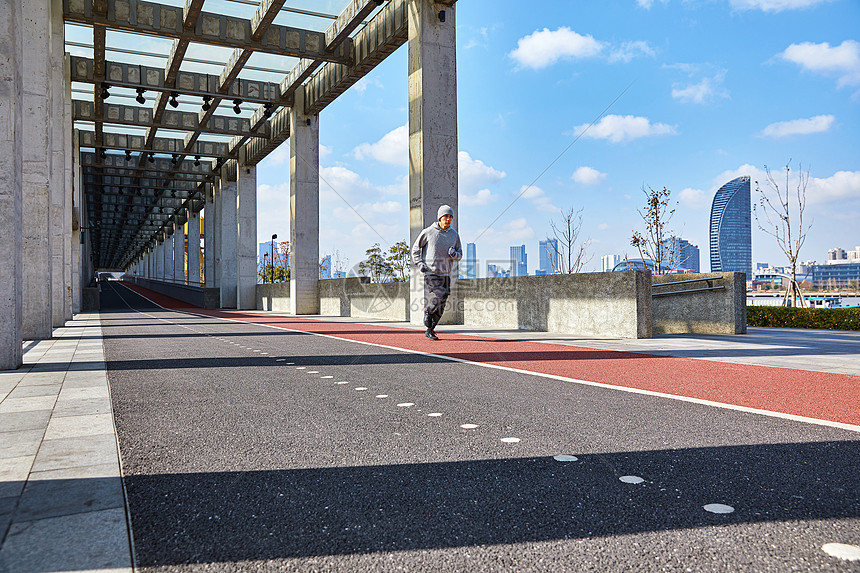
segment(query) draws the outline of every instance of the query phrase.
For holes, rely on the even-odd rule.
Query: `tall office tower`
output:
[[[521,246],[510,246],[510,252],[511,268],[510,275],[511,277],[520,276],[528,276],[527,261],[527,254],[525,248],[525,244]]]
[[[539,241],[539,260],[540,264],[539,269],[546,274],[552,274],[556,272],[560,272],[558,265],[559,261],[559,253],[558,240],[554,238],[548,238],[544,241]]]
[[[604,272],[611,272],[617,264],[621,262],[621,256],[613,254],[601,256],[602,270]]]
[[[477,268],[476,247],[476,243],[466,243],[465,270],[465,274],[464,278],[471,279],[477,278]]]
[[[661,249],[662,255],[662,265],[673,270],[681,269],[697,273],[700,272],[700,252],[698,247],[679,237],[673,237],[663,240],[663,245]]]
[[[710,220],[710,272],[742,272],[752,275],[751,234],[750,176],[742,176],[723,185],[717,192],[713,201]]]

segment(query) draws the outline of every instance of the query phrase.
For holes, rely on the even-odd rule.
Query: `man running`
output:
[[[412,247],[411,253],[412,263],[424,274],[425,290],[428,294],[429,300],[424,312],[424,323],[427,328],[425,336],[433,341],[439,339],[434,330],[441,319],[450,290],[450,274],[454,262],[462,259],[462,250],[459,235],[451,226],[454,216],[453,209],[448,205],[442,205],[437,211],[437,221],[425,229],[420,233]]]

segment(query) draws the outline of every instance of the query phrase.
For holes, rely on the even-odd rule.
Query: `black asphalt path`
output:
[[[107,364],[133,532],[136,565],[144,571],[860,571],[860,564],[831,557],[821,549],[827,543],[860,544],[860,435],[852,432],[672,400],[576,384],[330,338],[163,310],[122,286],[110,282],[102,290],[102,323]],[[714,514],[702,508],[715,502],[735,508],[731,514]],[[556,455],[576,456],[577,461],[556,461]],[[626,476],[642,477],[642,483],[624,483]]]

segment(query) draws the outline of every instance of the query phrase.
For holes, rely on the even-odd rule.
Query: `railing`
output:
[[[725,290],[725,285],[714,286],[714,281],[723,280],[724,277],[720,276],[715,276],[713,277],[705,277],[694,279],[657,283],[652,284],[652,288],[674,285],[693,283],[705,281],[708,285],[707,287],[678,290],[667,292],[652,292],[652,297],[675,295],[718,290]]]

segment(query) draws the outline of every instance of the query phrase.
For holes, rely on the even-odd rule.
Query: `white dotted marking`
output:
[[[303,370],[307,368],[303,366],[302,366],[297,366],[296,369],[301,370]]]
[[[563,454],[562,455],[558,455],[554,456],[554,460],[561,462],[571,462],[578,461],[578,458],[576,456]]]
[[[261,351],[257,349],[256,349],[254,350],[253,351],[253,352],[258,353],[262,352]]]
[[[440,417],[444,414],[440,413],[429,413],[428,416],[431,417]]]
[[[261,355],[269,355],[269,353],[265,352],[261,352]]]
[[[822,546],[822,550],[829,555],[841,559],[851,561],[856,561],[860,560],[860,546],[838,543],[827,543]]]
[[[517,443],[521,441],[520,438],[512,437],[508,437],[504,438],[501,438],[501,441],[505,443]]]
[[[375,395],[376,398],[381,399],[388,398],[388,395],[385,394]]]
[[[460,427],[464,429],[474,429],[478,427],[478,425],[476,424],[462,424]]]
[[[619,478],[620,482],[631,484],[639,484],[644,482],[645,480],[638,476],[628,475],[630,476],[623,476]]]
[[[334,377],[332,376],[328,375],[326,376],[322,376],[321,379],[331,379]]]
[[[369,388],[365,387],[356,387],[355,390],[358,391],[365,391]]]
[[[280,358],[275,360],[281,362],[282,362],[286,361],[286,359]]]
[[[704,510],[712,513],[721,514],[728,514],[734,512],[734,508],[728,505],[713,503],[715,504],[708,504],[702,507]]]
[[[344,385],[350,383],[347,381],[339,381],[335,383],[338,385]]]
[[[316,374],[320,372],[318,371],[310,370],[305,373],[307,373],[312,374]]]
[[[292,362],[287,362],[286,365],[293,365],[296,363]]]
[[[414,403],[404,402],[406,403],[400,403],[396,405],[399,407],[411,407],[415,405]]]

